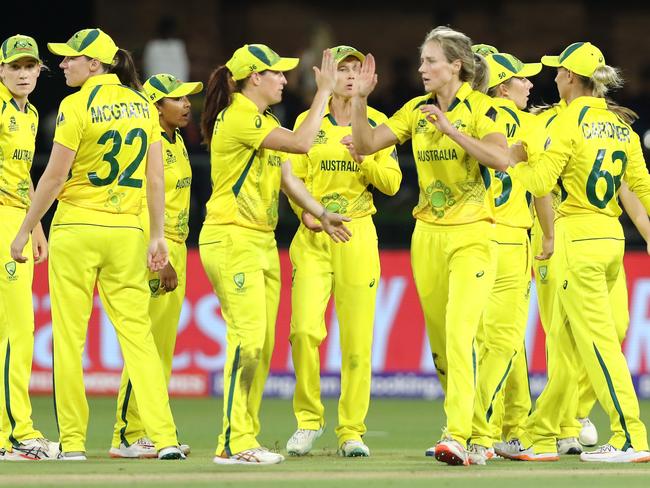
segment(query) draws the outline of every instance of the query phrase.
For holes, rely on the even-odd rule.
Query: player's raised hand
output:
[[[330,50],[326,48],[323,52],[322,60],[320,69],[317,67],[313,67],[316,84],[319,90],[324,90],[331,93],[334,89],[336,82],[337,64]]]
[[[334,242],[347,242],[352,235],[351,231],[344,225],[344,222],[348,222],[352,220],[348,217],[336,213],[332,213],[325,210],[319,218],[324,231],[329,235]]]
[[[353,93],[358,96],[365,98],[374,90],[378,80],[375,70],[375,63],[374,56],[369,53],[362,64],[359,72],[355,79]]]
[[[151,238],[149,245],[147,259],[148,268],[153,272],[159,272],[168,262],[168,249],[164,237],[159,238]]]
[[[346,147],[355,161],[360,164],[364,161],[365,157],[357,152],[354,145],[353,140],[351,134],[342,138],[340,142]]]

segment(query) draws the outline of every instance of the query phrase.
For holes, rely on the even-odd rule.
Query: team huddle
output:
[[[308,455],[326,426],[321,399],[319,346],[326,336],[324,313],[332,295],[339,319],[342,362],[337,437],[341,457],[370,456],[364,437],[370,398],[372,337],[380,264],[372,189],[394,196],[403,180],[394,145],[411,139],[420,188],[411,247],[412,269],[435,365],[445,393],[446,422],[441,439],[424,453],[450,465],[484,464],[499,457],[527,461],[556,461],[566,453],[594,462],[650,462],[647,434],[621,346],[628,322],[619,198],[644,238],[650,237],[650,180],[637,134],[630,127],[637,114],[606,99],[608,90],[622,85],[617,70],[607,65],[600,50],[589,42],[572,43],[558,56],[544,56],[540,63],[527,63],[447,27],[437,27],[428,33],[421,47],[420,72],[425,94],[408,101],[390,118],[366,104],[377,83],[374,57],[344,44],[324,51],[321,66],[313,68],[317,89],[310,108],[296,119],[293,131],[282,127],[269,108],[282,100],[286,72],[295,68],[300,60],[282,57],[263,44],[246,44],[209,76],[200,130],[210,153],[212,190],[199,239],[201,262],[219,300],[227,329],[222,428],[213,461],[218,464],[277,464],[285,458],[259,444],[261,401],[273,351],[280,292],[280,265],[275,237],[280,189],[286,194],[301,224],[291,243],[292,278],[290,339],[296,382],[292,404],[298,427],[285,446],[288,455]],[[191,448],[179,442],[167,392],[179,318],[185,292],[191,165],[179,129],[189,124],[190,96],[203,90],[203,84],[157,73],[141,85],[131,57],[100,29],[84,29],[64,43],[48,43],[48,50],[61,57],[67,86],[80,88],[60,103],[50,160],[35,191],[30,176],[39,114],[28,101],[42,67],[36,40],[19,34],[3,41],[0,57],[0,258],[7,274],[0,281],[0,460],[85,460],[89,412],[84,390],[82,358],[95,285],[119,340],[125,364],[116,406],[116,420],[109,455],[116,458],[185,459]],[[59,441],[48,441],[33,425],[28,391],[33,347],[34,316],[31,293],[33,266],[48,258],[53,337],[54,402]],[[537,281],[540,316],[546,334],[548,383],[532,410],[524,341],[532,270]],[[558,103],[526,111],[533,78],[544,65],[557,68]],[[587,417],[597,400],[609,416],[612,436],[599,448],[596,429]],[[47,240],[39,222],[56,198],[58,204]]]

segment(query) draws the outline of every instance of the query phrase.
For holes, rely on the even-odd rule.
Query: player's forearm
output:
[[[469,155],[477,160],[483,165],[499,171],[505,171],[509,165],[509,157],[507,143],[505,136],[500,137],[493,140],[479,140],[456,129],[448,135],[451,139],[462,147]],[[490,134],[486,137],[492,136]]]
[[[281,187],[284,193],[298,206],[312,214],[317,218],[322,215],[326,208],[314,199],[305,186],[303,181],[298,178],[291,172],[289,163],[284,163],[282,169],[282,174]]]
[[[316,93],[307,115],[300,125],[294,130],[294,140],[295,148],[299,151],[289,151],[287,152],[307,153],[311,147],[321,125],[323,115],[331,93],[324,89],[319,89]]]
[[[552,206],[552,197],[550,194],[542,197],[535,197],[534,202],[537,217],[544,236],[551,238],[554,237],[554,212]]]
[[[400,186],[402,178],[402,174],[397,161],[390,155],[381,156],[377,154],[373,157],[367,157],[361,165],[361,169],[368,182],[384,194],[391,196],[396,194]]]
[[[164,189],[164,178],[162,158],[162,148],[160,142],[156,142],[150,146],[147,162],[146,192],[148,209],[150,220],[150,239],[162,238],[164,235],[164,208],[165,204]]]
[[[47,170],[42,176],[32,198],[30,207],[28,211],[21,227],[21,231],[25,231],[31,233],[38,224],[43,216],[51,206],[56,198],[59,194],[65,182],[65,179],[53,177],[47,174]]]
[[[646,243],[650,242],[650,220],[643,202],[633,193],[630,190],[624,182],[619,193],[620,200],[626,212],[637,229],[646,242]]]
[[[356,96],[352,98],[352,114],[351,121],[353,142],[356,149],[359,154],[370,154],[375,153],[373,141],[373,129],[368,122],[367,107],[367,97]]]

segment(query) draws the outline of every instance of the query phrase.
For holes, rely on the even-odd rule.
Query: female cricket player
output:
[[[560,177],[566,198],[559,204],[555,224],[555,252],[553,263],[556,276],[556,301],[550,328],[547,335],[548,383],[526,425],[526,434],[522,436],[522,459],[533,461],[552,461],[558,459],[556,442],[560,431],[560,422],[571,396],[565,394],[565,386],[576,382],[580,369],[573,366],[577,363],[583,364],[600,402],[609,417],[613,433],[608,442],[595,451],[581,453],[582,461],[605,462],[650,462],[646,428],[639,416],[639,406],[616,329],[614,304],[611,299],[611,293],[621,268],[624,251],[624,236],[618,217],[621,212],[616,197],[623,179],[639,198],[646,210],[650,212],[650,176],[645,166],[638,137],[626,122],[609,109],[604,97],[609,89],[621,86],[622,82],[617,70],[607,65],[601,51],[589,42],[577,42],[569,46],[558,56],[544,56],[541,63],[557,67],[556,83],[560,97],[568,104],[549,128],[544,152],[533,156],[527,164],[519,164],[510,171],[535,195],[547,195]],[[524,161],[528,156],[521,146],[514,146],[510,154],[513,161]]]
[[[149,78],[144,84],[144,92],[157,109],[161,128],[165,189],[165,208],[164,233],[169,252],[169,262],[158,272],[149,274],[147,283],[150,291],[149,310],[154,340],[161,358],[166,380],[170,380],[178,323],[185,294],[187,250],[185,241],[189,232],[188,221],[192,172],[186,148],[179,129],[189,124],[191,106],[188,96],[200,92],[203,87],[202,82],[182,82],[169,74],[159,74]],[[110,456],[118,458],[141,458],[156,457],[156,448],[147,436],[132,394],[132,386],[126,369],[124,369],[118,397],[116,419]],[[143,203],[145,207],[141,214],[145,234],[149,226],[149,222],[145,199]],[[189,446],[181,445],[184,454],[189,454]]]
[[[290,340],[296,380],[293,402],[298,428],[287,443],[287,453],[295,455],[305,455],[312,449],[313,443],[322,433],[325,423],[324,408],[320,398],[320,368],[319,347],[327,333],[324,316],[330,296],[334,295],[339,325],[342,359],[339,407],[339,424],[336,430],[340,455],[349,457],[369,455],[369,449],[362,439],[366,431],[365,420],[370,400],[372,343],[376,294],[380,276],[380,268],[377,235],[371,216],[376,212],[369,184],[388,195],[394,195],[400,187],[401,175],[394,145],[368,157],[358,154],[350,140],[351,96],[364,55],[351,46],[338,46],[330,49],[337,65],[336,84],[321,124],[316,142],[307,155],[291,157],[295,175],[304,180],[309,191],[327,208],[352,218],[348,225],[354,236],[345,244],[332,243],[310,213],[296,208],[302,223],[291,244],[290,255],[293,266],[292,309]],[[369,107],[370,123],[376,125],[387,120],[384,114]],[[299,127],[308,113],[298,116],[295,126]]]
[[[350,232],[344,224],[349,218],[329,211],[309,194],[301,180],[294,176],[285,152],[304,153],[309,150],[317,134],[328,99],[335,84],[336,64],[329,49],[324,52],[321,68],[314,68],[318,88],[308,115],[295,132],[282,128],[268,108],[281,101],[286,80],[283,73],[296,67],[298,59],[281,57],[265,45],[247,44],[237,50],[226,64],[213,72],[208,83],[202,126],[203,135],[210,148],[213,192],[207,204],[207,214],[199,239],[201,260],[221,304],[222,313],[227,324],[226,365],[224,371],[224,397],[223,430],[219,437],[214,462],[220,464],[274,464],[283,461],[283,456],[261,447],[256,438],[260,430],[259,413],[264,385],[268,373],[274,342],[275,323],[279,302],[280,277],[279,260],[274,234],[278,216],[278,200],[280,188],[295,202],[317,218],[325,230],[335,242],[349,240]]]
[[[409,101],[387,121],[373,128],[368,122],[367,97],[375,86],[374,57],[367,55],[357,80],[357,92],[353,98],[352,133],[355,150],[362,154],[369,154],[411,138],[420,188],[419,201],[413,212],[416,222],[411,248],[413,273],[424,315],[434,361],[445,392],[446,429],[435,449],[435,459],[450,464],[468,465],[470,461],[466,447],[472,428],[476,357],[473,346],[479,322],[493,284],[495,271],[492,236],[495,219],[494,200],[488,169],[505,170],[507,166],[506,139],[495,123],[497,111],[489,97],[472,89],[470,85],[474,77],[475,62],[470,39],[465,35],[446,27],[437,27],[428,34],[421,48],[421,64],[419,70],[427,94]]]
[[[24,263],[17,263],[10,255],[11,240],[18,230],[30,205],[33,189],[30,171],[33,159],[39,118],[36,109],[27,98],[34,91],[42,66],[36,41],[28,36],[16,35],[4,40],[0,49],[0,262],[3,266],[0,282],[0,365],[4,374],[0,375],[0,459],[13,460],[32,460],[49,459],[58,455],[58,446],[44,438],[43,434],[34,428],[31,416],[32,409],[28,390],[31,373],[34,342],[34,315],[32,297],[33,266],[44,261],[48,255],[47,242],[39,221],[20,252],[27,254],[29,248],[33,256]]]
[[[156,109],[137,89],[140,84],[129,52],[119,49],[107,34],[98,29],[85,29],[76,33],[65,43],[49,43],[48,50],[64,57],[61,64],[68,86],[81,88],[61,102],[57,118],[53,149],[46,169],[35,192],[31,206],[11,246],[12,257],[19,262],[26,262],[22,251],[33,228],[57,197],[58,203],[50,234],[49,285],[52,304],[54,395],[61,450],[59,458],[65,460],[84,460],[88,410],[83,379],[82,358],[88,321],[93,305],[93,290],[96,283],[108,305],[106,309],[116,330],[146,433],[153,441],[160,459],[180,459],[184,457],[179,448],[168,398],[165,377],[151,331],[151,324],[147,309],[141,306],[149,300],[146,265],[156,272],[166,266],[168,253],[163,232],[164,190],[161,158],[160,131]],[[148,251],[139,217],[145,172],[147,195],[151,225]]]

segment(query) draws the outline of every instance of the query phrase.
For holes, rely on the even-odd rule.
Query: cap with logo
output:
[[[553,67],[563,67],[579,75],[587,77],[591,77],[598,67],[605,66],[605,60],[601,50],[589,42],[577,42],[570,45],[558,56],[543,56],[541,60],[542,64]]]
[[[486,56],[486,60],[488,64],[490,76],[489,81],[489,88],[494,87],[514,77],[523,78],[527,78],[538,74],[542,69],[542,63],[524,63],[513,55],[505,53],[497,53]]]
[[[111,64],[118,50],[118,46],[114,42],[111,37],[98,28],[80,30],[76,33],[65,43],[48,43],[47,46],[50,52],[61,56],[70,57],[74,57],[82,55],[96,59],[106,64]]]
[[[261,72],[266,70],[281,71],[288,71],[294,69],[299,63],[299,58],[283,58],[267,46],[262,44],[247,44],[236,50],[225,66],[231,71],[234,80],[241,80],[247,78],[252,72]]]
[[[492,45],[486,44],[474,44],[471,48],[473,53],[481,55],[485,57],[489,55],[498,53],[498,49]]]
[[[157,74],[147,79],[144,84],[143,88],[147,96],[152,102],[156,102],[165,97],[175,98],[198,93],[203,89],[203,82],[182,82],[170,74]]]
[[[365,59],[365,55],[353,47],[344,45],[340,45],[332,48],[330,50],[337,64],[351,56],[356,58],[362,63]]]
[[[31,37],[25,35],[17,34],[6,39],[2,44],[0,50],[0,62],[5,63],[9,63],[21,58],[30,57],[40,61],[38,46],[35,40]]]

